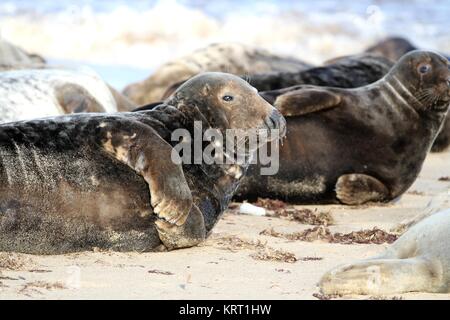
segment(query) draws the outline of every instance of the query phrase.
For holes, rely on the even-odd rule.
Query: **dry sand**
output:
[[[317,299],[318,289],[316,285],[323,273],[336,265],[372,256],[382,251],[388,244],[352,244],[330,243],[325,240],[307,242],[259,234],[264,230],[271,229],[282,234],[300,232],[313,227],[283,218],[240,215],[230,209],[217,225],[208,241],[198,247],[170,252],[154,253],[87,252],[55,256],[36,256],[11,253],[0,253],[0,299],[301,299]],[[430,200],[436,195],[449,192],[450,181],[439,181],[443,177],[450,177],[450,152],[429,155],[420,177],[405,195],[391,204],[368,206],[357,208],[336,205],[326,206],[299,206],[298,209],[308,208],[320,212],[329,212],[336,224],[329,226],[330,233],[347,233],[377,227],[388,232],[400,223],[424,211]],[[393,296],[382,297],[348,296],[340,298],[377,299],[450,299],[450,294],[409,293]]]

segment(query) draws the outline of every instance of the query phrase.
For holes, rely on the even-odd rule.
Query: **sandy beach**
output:
[[[392,230],[400,224],[425,211],[433,197],[447,193],[450,188],[450,167],[450,152],[429,155],[419,178],[406,194],[393,203],[358,207],[334,205],[324,206],[291,206],[282,208],[287,217],[276,216],[275,211],[268,211],[272,216],[254,216],[237,214],[237,204],[233,204],[218,224],[209,239],[198,247],[170,252],[150,253],[85,252],[54,256],[38,256],[13,253],[0,253],[0,299],[284,299],[450,299],[450,294],[412,293],[382,297],[360,296],[328,297],[320,295],[317,283],[325,271],[337,265],[372,256],[383,251],[388,243],[376,244],[385,240],[392,241],[397,236]],[[298,212],[312,214],[310,222],[318,225],[309,225],[291,217]],[[361,234],[360,230],[372,230]]]

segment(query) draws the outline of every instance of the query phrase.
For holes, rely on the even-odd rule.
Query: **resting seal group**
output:
[[[237,75],[253,74],[274,71],[295,71],[302,70],[310,66],[306,63],[297,59],[290,57],[278,56],[265,50],[237,43],[217,43],[195,51],[187,56],[171,61],[162,66],[144,81],[130,85],[124,90],[124,94],[137,104],[143,104],[161,101],[167,89],[176,84],[200,73],[209,71],[218,72],[225,72]]]
[[[171,132],[182,127],[190,132],[194,131],[194,121],[200,121],[204,128],[249,130],[259,128],[284,130],[286,124],[279,112],[259,96],[254,88],[238,77],[219,73],[205,73],[191,79],[178,89],[171,99],[151,110],[111,114],[81,114],[18,122],[0,125],[0,213],[0,251],[16,251],[34,253],[56,253],[81,250],[94,247],[122,250],[152,250],[162,245],[168,249],[192,246],[205,239],[225,209],[246,170],[246,164],[221,164],[215,165],[177,164],[172,161]]]
[[[415,46],[401,38],[390,38],[357,55],[337,58],[318,66],[312,66],[298,59],[274,55],[264,50],[234,43],[214,44],[164,65],[145,81],[129,85],[124,92],[130,99],[110,87],[95,74],[49,67],[44,59],[0,40],[0,71],[0,83],[0,251],[13,251],[38,254],[56,254],[97,248],[124,251],[169,250],[194,246],[206,239],[233,197],[244,200],[260,197],[276,198],[301,203],[339,203],[351,205],[389,201],[403,194],[416,179],[428,152],[444,150],[450,143],[450,72],[448,59],[436,53],[416,50]],[[449,248],[450,214],[448,210],[433,215],[413,226],[380,256],[335,268],[324,275],[319,284],[323,294],[368,294],[381,295],[416,291],[450,293],[450,252]],[[279,155],[279,172],[271,176],[261,175],[263,164],[248,165],[260,144],[249,150],[243,163],[188,163],[177,148],[179,142],[173,135],[180,129],[195,137],[199,123],[202,137],[212,128],[225,137],[228,129],[238,129],[245,132],[262,129],[287,135]],[[281,137],[259,134],[260,143],[264,144]],[[225,157],[235,157],[219,142],[214,139],[214,146],[222,150]],[[200,151],[208,150],[207,141],[201,141]],[[183,137],[182,142],[191,146],[192,139]],[[213,159],[221,155],[214,151]]]

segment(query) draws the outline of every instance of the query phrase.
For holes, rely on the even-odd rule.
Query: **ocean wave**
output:
[[[377,40],[392,34],[406,36],[419,46],[450,53],[449,18],[449,5],[443,5],[435,1],[396,1],[392,2],[376,1],[376,6],[370,1],[344,1],[337,4],[331,1],[305,1],[299,2],[281,1],[279,6],[276,1],[232,1],[232,6],[225,1],[125,1],[117,0],[111,1],[85,0],[73,5],[71,1],[65,0],[61,2],[39,1],[38,10],[32,1],[5,2],[0,5],[0,30],[3,37],[29,51],[37,53],[51,59],[86,61],[92,64],[112,64],[152,69],[168,60],[214,42],[235,41],[265,48],[278,53],[292,55],[315,64],[337,56],[359,52]]]

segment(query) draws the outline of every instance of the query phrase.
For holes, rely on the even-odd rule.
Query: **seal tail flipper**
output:
[[[276,100],[274,104],[277,109],[285,116],[299,116],[324,110],[336,107],[340,104],[341,98],[339,95],[330,91],[325,88],[313,87],[306,87],[280,95]]]
[[[333,294],[346,295],[350,294],[371,295],[381,295],[411,292],[439,292],[439,286],[435,285],[439,280],[442,273],[438,270],[441,269],[425,259],[416,257],[407,259],[372,259],[338,267],[326,273],[318,283],[323,294]]]

